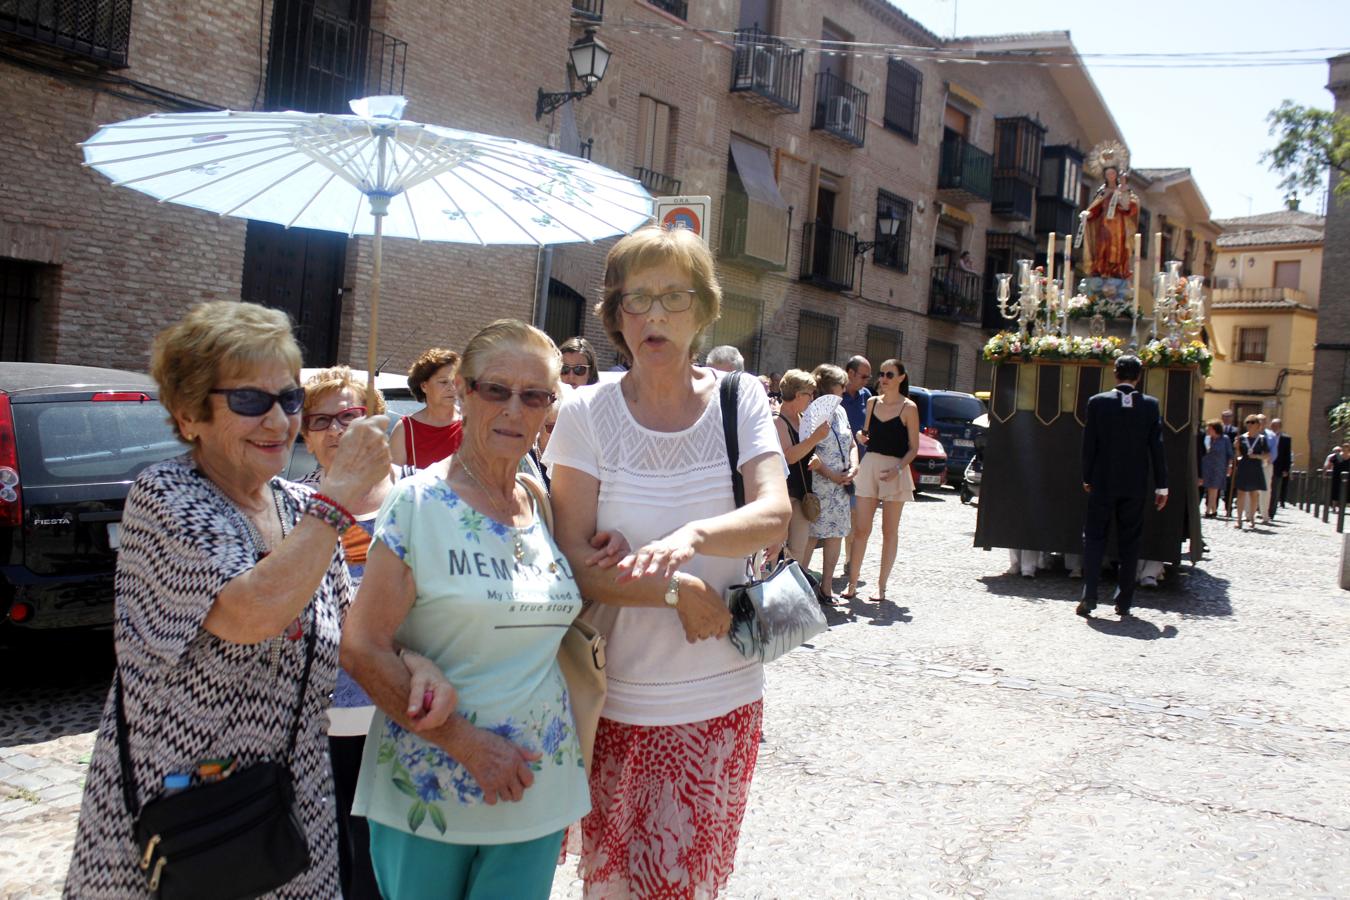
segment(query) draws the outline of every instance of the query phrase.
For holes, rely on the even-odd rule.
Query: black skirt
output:
[[[1240,491],[1263,491],[1268,489],[1266,482],[1262,460],[1252,457],[1246,457],[1238,461],[1235,476],[1235,490]]]

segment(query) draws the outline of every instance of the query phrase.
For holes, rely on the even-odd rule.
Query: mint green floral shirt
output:
[[[517,803],[484,804],[481,789],[465,767],[444,751],[377,712],[366,743],[353,811],[384,825],[430,839],[459,844],[498,844],[528,841],[559,831],[589,812],[589,790],[565,683],[555,660],[559,643],[581,606],[580,593],[564,557],[540,522],[519,530],[497,522],[470,507],[441,478],[425,470],[398,483],[384,503],[375,525],[375,539],[384,543],[413,571],[417,598],[395,637],[399,643],[436,661],[458,693],[458,711],[472,723],[543,755],[534,768],[534,783]]]

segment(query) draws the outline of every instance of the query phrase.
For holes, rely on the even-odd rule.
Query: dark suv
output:
[[[169,426],[152,380],[145,375],[111,369],[31,363],[0,363],[0,640],[12,641],[19,629],[49,629],[108,625],[112,621],[113,578],[122,509],[131,484],[144,467],[185,451]]]
[[[983,404],[974,394],[945,390],[931,390],[914,386],[908,394],[918,407],[920,430],[940,441],[947,455],[948,484],[956,487],[963,481],[965,469],[974,453],[974,439],[981,430],[978,426],[972,425],[972,421],[987,412]]]

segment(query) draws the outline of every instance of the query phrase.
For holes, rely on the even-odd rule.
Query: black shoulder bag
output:
[[[797,562],[780,554],[776,567],[762,580],[755,578],[751,563],[747,562],[747,581],[728,588],[728,603],[732,619],[729,640],[744,657],[768,663],[828,629],[828,624],[819,606],[815,589]],[[719,385],[723,428],[736,508],[745,505],[744,482],[737,465],[739,454],[737,410],[738,406],[739,376],[731,374],[724,377]]]
[[[126,807],[133,821],[133,834],[151,895],[162,900],[239,900],[256,897],[281,887],[311,865],[306,833],[295,807],[294,780],[290,769],[315,650],[317,624],[311,624],[306,637],[305,661],[287,744],[281,760],[267,760],[242,768],[217,781],[200,784],[138,805],[119,673],[114,679],[115,707],[122,790]]]

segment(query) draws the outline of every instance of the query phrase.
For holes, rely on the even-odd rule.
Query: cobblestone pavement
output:
[[[728,897],[1347,897],[1350,891],[1350,596],[1336,587],[1340,542],[1332,529],[1291,508],[1274,527],[1239,534],[1222,520],[1205,521],[1211,553],[1195,568],[1185,563],[1158,588],[1137,594],[1135,621],[1119,622],[1105,606],[1087,623],[1072,613],[1080,584],[1055,571],[1031,580],[1003,575],[1007,552],[971,549],[976,511],[946,491],[906,507],[900,556],[885,606],[858,601],[832,617],[832,631],[769,667],[764,744]],[[106,688],[106,670],[62,686],[28,688],[9,674],[0,719],[0,898],[55,896],[71,847],[81,776]],[[555,882],[554,898],[580,896],[570,864]],[[875,576],[875,547],[863,577]]]

